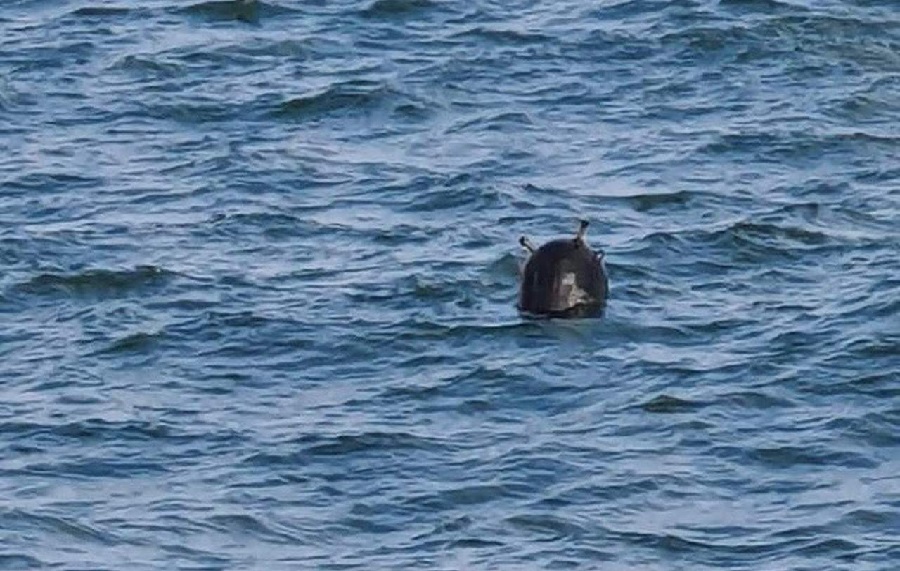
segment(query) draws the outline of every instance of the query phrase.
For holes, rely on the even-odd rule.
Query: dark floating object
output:
[[[601,315],[608,296],[608,282],[604,262],[604,252],[592,250],[584,239],[589,222],[582,220],[574,239],[561,239],[553,240],[536,249],[524,235],[518,241],[530,254],[522,270],[518,309],[527,314],[548,317],[588,317]]]

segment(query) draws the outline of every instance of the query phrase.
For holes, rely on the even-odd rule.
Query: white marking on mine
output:
[[[566,309],[573,307],[579,304],[587,302],[589,299],[586,291],[577,286],[576,281],[576,275],[573,273],[565,273],[561,279],[561,285],[567,288],[568,290],[565,295],[566,303]]]

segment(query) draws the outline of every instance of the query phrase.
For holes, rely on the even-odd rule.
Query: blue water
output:
[[[900,14],[896,0],[343,1],[7,0],[0,19],[0,569],[312,569],[897,570],[900,566]],[[515,311],[520,234],[538,242],[572,234],[580,217],[591,220],[589,241],[607,252],[612,296],[602,320],[524,321]]]

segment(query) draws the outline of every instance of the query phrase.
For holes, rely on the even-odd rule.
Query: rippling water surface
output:
[[[491,1],[393,0],[337,1],[9,0],[0,13],[0,546],[0,569],[662,569],[897,570],[900,554],[900,10],[894,0]],[[579,216],[591,219],[591,242],[607,251],[613,297],[603,320],[525,321],[514,311],[520,233],[539,241],[572,233]]]

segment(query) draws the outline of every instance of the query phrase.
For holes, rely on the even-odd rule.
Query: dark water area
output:
[[[322,569],[897,570],[900,565],[900,8],[894,0],[493,1],[391,0],[339,1],[9,0],[0,17],[0,569]],[[515,309],[521,233],[538,242],[572,234],[581,217],[591,220],[590,243],[606,251],[612,297],[602,320],[524,320]]]

